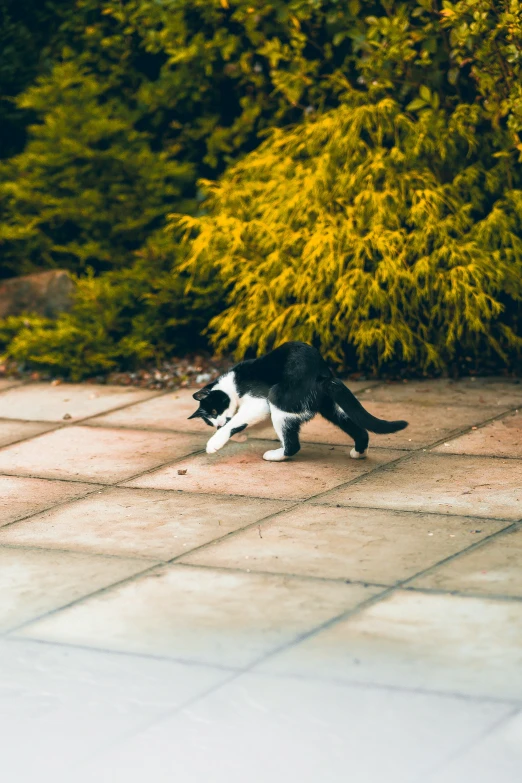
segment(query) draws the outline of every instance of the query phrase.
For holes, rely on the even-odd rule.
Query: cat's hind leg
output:
[[[301,425],[303,422],[303,415],[299,414],[286,412],[278,408],[272,403],[270,403],[270,411],[273,425],[277,435],[282,443],[280,448],[268,451],[263,454],[263,459],[270,461],[284,461],[298,453],[300,449],[299,433]]]
[[[334,401],[329,398],[325,398],[322,402],[318,412],[326,419],[338,427],[354,440],[354,448],[350,451],[350,456],[355,459],[364,459],[367,455],[369,440],[368,432],[358,425],[354,423]]]

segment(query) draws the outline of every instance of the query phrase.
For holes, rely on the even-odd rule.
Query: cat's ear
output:
[[[193,398],[198,401],[199,401],[205,398],[209,395],[211,390],[211,386],[206,386],[195,393],[193,394]]]

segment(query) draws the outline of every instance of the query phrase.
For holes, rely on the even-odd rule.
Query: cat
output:
[[[258,359],[242,361],[217,379],[195,393],[192,397],[201,404],[188,419],[200,418],[209,425],[218,429],[208,442],[206,450],[210,455],[222,448],[233,435],[270,417],[276,433],[281,443],[281,447],[264,453],[263,458],[269,461],[285,461],[300,451],[299,431],[302,424],[310,420],[318,413],[341,429],[355,441],[351,454],[352,459],[366,458],[369,443],[368,430],[375,433],[392,433],[408,427],[407,421],[385,421],[371,415],[343,383],[335,377],[317,349],[303,342],[287,342]]]

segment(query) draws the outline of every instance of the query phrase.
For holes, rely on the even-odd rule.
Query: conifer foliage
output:
[[[201,270],[217,268],[228,294],[229,307],[213,319],[211,326],[217,344],[242,356],[253,347],[262,352],[289,338],[314,342],[333,360],[341,363],[348,345],[355,346],[360,362],[375,369],[395,358],[422,370],[443,368],[460,352],[493,351],[505,357],[520,345],[511,316],[522,294],[522,191],[505,188],[502,163],[487,170],[475,159],[477,112],[467,108],[447,118],[438,109],[426,111],[415,119],[400,110],[396,102],[387,96],[372,103],[348,88],[338,108],[287,131],[275,131],[260,148],[230,170],[219,183],[209,183],[209,214],[198,218],[180,217],[178,222],[188,230],[190,254],[186,264],[197,280]]]

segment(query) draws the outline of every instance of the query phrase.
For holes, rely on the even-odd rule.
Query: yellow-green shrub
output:
[[[228,295],[228,308],[210,322],[214,341],[220,349],[234,349],[239,357],[252,348],[261,352],[289,338],[316,343],[326,356],[340,364],[353,346],[360,361],[375,368],[395,359],[420,369],[442,368],[461,351],[495,353],[512,363],[522,343],[516,333],[516,312],[522,296],[522,191],[506,187],[504,160],[487,154],[487,141],[481,140],[481,158],[475,157],[477,109],[464,105],[449,116],[436,105],[421,112],[417,118],[402,111],[394,100],[386,97],[374,103],[348,89],[339,108],[289,130],[276,130],[260,148],[230,169],[219,183],[208,183],[208,214],[198,218],[182,216],[174,220],[186,230],[188,257],[185,264],[195,279],[212,269],[217,269]]]

